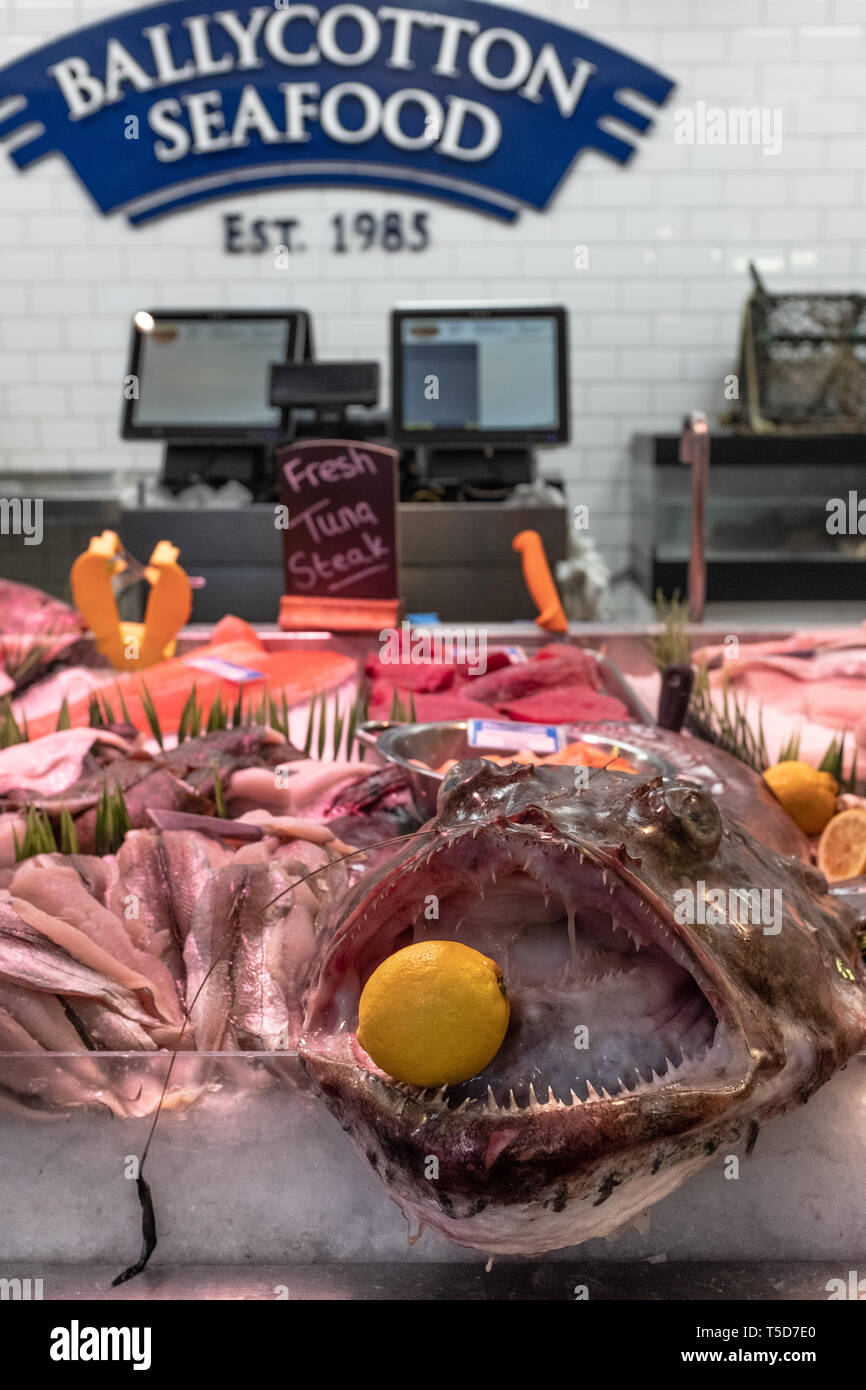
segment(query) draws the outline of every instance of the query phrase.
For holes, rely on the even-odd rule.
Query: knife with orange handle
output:
[[[568,631],[568,623],[548,561],[542,537],[536,530],[524,530],[514,537],[512,547],[521,557],[524,580],[539,613],[535,620],[538,626],[549,632],[564,633]]]

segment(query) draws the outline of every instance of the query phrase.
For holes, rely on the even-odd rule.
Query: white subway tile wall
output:
[[[678,86],[626,169],[591,153],[579,159],[546,214],[525,213],[514,226],[412,196],[345,189],[272,192],[213,203],[135,230],[120,216],[103,219],[62,161],[51,158],[21,174],[0,153],[0,473],[156,470],[160,448],[120,443],[118,427],[130,315],[144,305],[303,306],[313,312],[320,355],[380,358],[388,393],[387,312],[397,300],[535,298],[562,301],[571,311],[572,446],[543,454],[544,471],[567,478],[571,502],[589,505],[593,534],[612,567],[627,565],[634,517],[629,442],[637,430],[677,430],[686,410],[702,408],[715,420],[725,410],[724,375],[735,367],[739,309],[749,289],[746,261],[754,255],[773,288],[858,289],[866,276],[866,104],[862,99],[866,35],[866,0],[550,0],[535,0],[526,6],[660,67]],[[5,0],[0,7],[0,62],[4,63],[69,29],[138,6],[114,0]],[[676,142],[677,113],[700,103],[707,108],[740,106],[781,112],[781,150],[772,155],[753,145]],[[333,216],[364,211],[430,212],[431,248],[419,254],[379,250],[333,255]],[[223,248],[223,215],[301,218],[307,250],[278,271],[270,255],[229,255]],[[575,269],[575,247],[587,246],[589,266]],[[124,158],[122,139],[106,158]]]

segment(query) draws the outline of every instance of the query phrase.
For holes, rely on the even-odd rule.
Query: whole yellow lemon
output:
[[[421,1087],[436,1087],[465,1081],[479,1072],[496,1056],[506,1034],[510,1012],[502,972],[494,961],[466,945],[455,941],[433,940],[410,945],[384,960],[370,976],[360,998],[357,1040],[379,1068],[398,1080]]]
[[[818,770],[803,761],[792,760],[780,762],[766,770],[763,775],[765,781],[777,799],[799,827],[806,835],[819,835],[835,813],[839,785],[830,773]]]

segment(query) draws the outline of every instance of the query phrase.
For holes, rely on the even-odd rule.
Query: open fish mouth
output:
[[[423,1095],[425,1107],[460,1112],[467,1118],[488,1114],[558,1112],[608,1104],[651,1109],[658,1126],[662,1094],[699,1090],[731,1103],[747,1086],[755,1065],[720,990],[671,923],[613,870],[597,860],[588,848],[514,830],[492,844],[467,829],[430,849],[364,904],[337,954],[323,963],[306,1032],[308,1049],[318,1057],[351,1064],[403,1093]],[[388,1079],[357,1043],[358,1003],[366,981],[384,959],[406,946],[431,939],[459,941],[494,959],[503,972],[511,1010],[508,1033],[497,1055],[483,1071],[467,1081],[426,1092]]]
[[[300,1053],[327,1103],[405,1213],[460,1244],[489,1252],[536,1254],[612,1233],[670,1192],[727,1144],[753,1145],[760,1123],[806,1100],[866,1039],[866,977],[858,960],[854,916],[828,897],[824,880],[795,856],[784,857],[747,830],[742,808],[759,821],[763,789],[755,776],[751,810],[747,778],[731,805],[686,781],[598,772],[581,789],[563,768],[502,768],[469,759],[451,771],[440,789],[437,817],[341,903],[335,929],[321,936],[308,981]],[[410,944],[432,939],[458,940],[494,960],[503,974],[512,1014],[499,1052],[477,1076],[435,1090],[406,1085],[383,1073],[357,1043],[358,1005],[366,982],[384,959]],[[742,893],[752,902],[777,901],[772,917],[746,910]],[[727,906],[719,917],[703,910],[721,897]]]

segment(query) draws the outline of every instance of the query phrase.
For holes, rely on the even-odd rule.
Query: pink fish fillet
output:
[[[43,796],[62,792],[80,779],[84,758],[96,742],[111,744],[125,752],[129,750],[129,742],[118,735],[94,728],[77,728],[49,734],[28,743],[14,744],[0,751],[0,796],[16,789],[37,791]]]
[[[804,671],[780,669],[772,657],[752,664],[730,663],[725,669],[732,687],[741,698],[745,694],[765,709],[805,719],[832,729],[852,729],[862,720],[866,704],[866,668],[861,667],[862,675],[821,675],[820,670],[810,674]],[[724,672],[715,672],[711,683],[717,691],[723,684]],[[809,664],[791,661],[796,666]]]
[[[312,809],[316,807],[331,789],[344,782],[369,776],[370,765],[362,762],[348,761],[321,763],[314,760],[299,760],[286,765],[284,775],[277,775],[274,769],[251,768],[239,770],[232,775],[226,792],[234,810],[240,807],[250,809],[265,808],[284,814],[299,814],[302,810],[309,819]]]
[[[29,687],[13,702],[12,711],[19,727],[25,719],[31,726],[45,717],[59,714],[64,698],[70,706],[75,702],[89,697],[102,686],[115,684],[118,675],[113,669],[93,668],[76,666],[60,670]]]
[[[714,683],[721,683],[726,673],[730,681],[736,680],[744,673],[756,670],[766,670],[779,672],[793,680],[803,682],[827,681],[839,678],[847,678],[866,681],[866,647],[855,649],[836,650],[820,652],[809,658],[772,654],[753,656],[746,649],[738,659],[726,661],[722,669],[710,673]]]
[[[102,906],[88,893],[78,874],[58,856],[39,856],[22,862],[12,882],[13,906],[20,917],[66,949],[79,960],[136,992],[149,994],[159,1015],[168,1022],[177,1023],[182,1019],[177,990],[171,974],[163,962],[133,945],[120,919]]]
[[[741,658],[748,659],[769,655],[782,655],[796,651],[828,650],[866,647],[866,621],[860,627],[799,631],[785,638],[752,643],[741,643],[740,648]],[[698,649],[693,652],[693,660],[699,664],[720,658],[726,662],[730,653],[730,646],[718,645]]]

